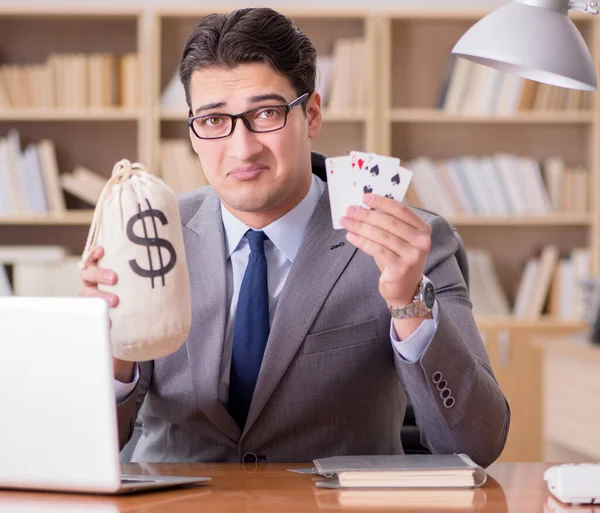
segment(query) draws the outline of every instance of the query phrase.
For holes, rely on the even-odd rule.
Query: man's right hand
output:
[[[98,267],[97,262],[103,255],[103,248],[100,246],[96,246],[91,253],[86,268],[80,271],[80,278],[84,287],[79,295],[82,297],[99,297],[105,299],[111,308],[118,306],[119,300],[118,295],[105,291],[98,290],[98,284],[109,285],[113,285],[117,283],[117,274],[111,270]],[[113,358],[113,364],[115,379],[123,383],[130,383],[134,377],[135,363],[133,362],[125,361]]]

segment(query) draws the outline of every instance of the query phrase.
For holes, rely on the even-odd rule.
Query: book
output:
[[[78,264],[80,257],[68,255],[59,260],[51,261],[28,261],[21,260],[13,263],[13,293],[18,296],[55,297],[77,296],[81,287]]]
[[[63,189],[73,195],[94,206],[95,206],[99,199],[103,189],[107,181],[107,178],[82,166],[77,166],[72,173],[63,173],[60,177],[60,181]]]
[[[161,94],[160,105],[161,109],[165,111],[181,112],[182,118],[186,116],[189,109],[186,100],[184,87],[179,78],[178,71],[175,71],[168,83]]]
[[[67,252],[64,247],[56,245],[2,245],[0,248],[0,265],[9,264],[13,264],[18,262],[31,263],[38,263],[57,262],[62,260],[67,257]]]
[[[370,511],[375,510],[390,510],[397,511],[400,507],[402,511],[411,510],[420,512],[432,509],[440,511],[474,509],[480,509],[486,506],[487,500],[487,494],[485,488],[461,488],[437,489],[433,491],[429,489],[343,489],[336,490],[325,489],[315,487],[313,490],[319,509],[357,509]]]
[[[54,143],[50,140],[44,139],[39,142],[37,146],[46,192],[49,210],[52,213],[64,213],[66,209],[65,199],[62,190],[60,182],[59,171]]]
[[[464,454],[442,455],[438,454],[424,455],[413,455],[340,456],[313,460],[315,473],[327,478],[315,484],[323,488],[470,488],[482,486],[487,478],[485,471]]]

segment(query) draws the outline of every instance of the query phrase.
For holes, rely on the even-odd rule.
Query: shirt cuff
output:
[[[135,388],[139,379],[139,366],[136,362],[134,371],[134,375],[131,383],[123,383],[115,379],[114,380],[114,388],[117,404],[121,404],[127,400]]]
[[[433,319],[425,319],[413,334],[408,338],[402,341],[399,340],[394,327],[393,318],[390,323],[390,338],[393,346],[398,355],[403,359],[409,362],[413,363],[418,361],[424,353],[436,333],[438,322],[438,314],[439,308],[437,299],[431,312]]]

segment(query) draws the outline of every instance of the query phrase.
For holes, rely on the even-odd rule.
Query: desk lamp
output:
[[[516,0],[492,12],[473,25],[454,46],[452,53],[465,59],[532,80],[566,88],[590,91],[597,90],[597,78],[591,55],[581,34],[568,16],[569,10],[581,11],[592,14],[599,14],[599,0],[582,1],[566,0]]]

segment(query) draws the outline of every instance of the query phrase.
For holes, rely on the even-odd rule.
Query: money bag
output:
[[[118,306],[110,309],[111,325],[110,335],[113,356],[121,360],[143,362],[168,355],[180,348],[189,334],[191,322],[191,304],[188,272],[177,198],[172,189],[159,178],[149,173],[142,164],[123,159],[116,164],[97,204],[79,267],[86,268],[90,254],[97,245],[103,246],[104,254],[98,263],[99,267],[112,270],[117,274],[117,282],[114,286],[99,284],[98,289],[115,293],[119,298]]]

